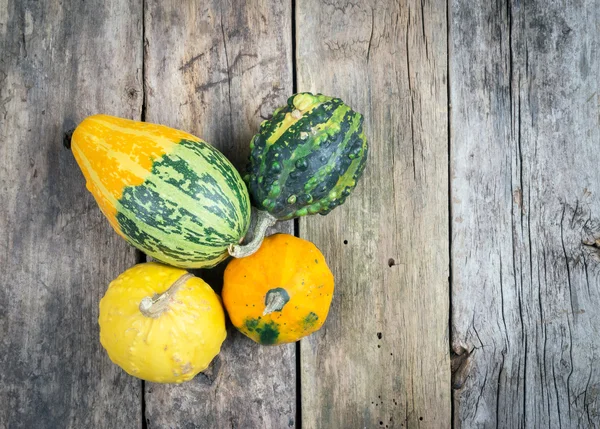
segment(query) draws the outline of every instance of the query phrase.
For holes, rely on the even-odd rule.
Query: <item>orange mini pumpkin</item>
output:
[[[258,251],[251,256],[232,260],[225,270],[222,294],[223,301],[232,323],[243,333],[258,343],[270,345],[293,342],[320,329],[326,319],[332,299],[334,287],[334,278],[326,263],[323,255],[313,243],[287,234],[277,234],[266,238]]]

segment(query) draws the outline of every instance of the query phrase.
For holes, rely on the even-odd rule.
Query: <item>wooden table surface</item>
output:
[[[600,428],[600,0],[399,0],[205,0],[0,0],[0,428],[341,428]],[[326,217],[314,216],[277,226],[318,244],[336,277],[336,292],[329,318],[321,331],[295,345],[260,347],[230,327],[221,355],[205,373],[182,385],[158,385],[132,378],[110,362],[98,339],[98,303],[110,281],[127,268],[145,259],[112,231],[85,187],[83,175],[63,142],[64,132],[87,116],[99,112],[174,126],[205,138],[243,169],[250,139],[261,121],[295,92],[312,91],[338,96],[364,114],[371,156],[364,177],[349,201]],[[200,274],[219,290],[220,269]]]

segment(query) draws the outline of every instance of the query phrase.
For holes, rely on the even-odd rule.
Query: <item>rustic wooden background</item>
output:
[[[600,0],[362,0],[203,0],[0,0],[0,428],[341,428],[599,428],[600,419]],[[329,319],[321,331],[295,345],[262,348],[231,329],[222,354],[207,371],[181,386],[147,384],[126,375],[109,361],[98,340],[98,303],[111,279],[143,258],[114,234],[84,187],[84,180],[69,150],[63,147],[63,132],[90,114],[100,112],[170,125],[193,133],[218,146],[240,169],[244,165],[250,139],[261,121],[294,92],[313,91],[339,96],[365,115],[371,148],[368,167],[362,182],[347,203],[326,217],[312,217],[278,227],[314,241],[323,251],[337,279],[336,293]],[[204,273],[218,290],[219,272]]]

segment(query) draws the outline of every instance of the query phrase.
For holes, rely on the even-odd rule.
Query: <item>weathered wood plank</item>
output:
[[[457,427],[595,428],[600,426],[600,266],[597,249],[582,244],[600,237],[600,131],[599,125],[600,83],[600,1],[584,0],[569,4],[562,1],[521,1],[475,2],[453,0],[451,11],[451,152],[453,331],[453,349],[463,356],[462,366],[455,375],[455,406]]]
[[[305,428],[420,427],[442,428],[450,426],[450,371],[448,337],[448,178],[446,56],[446,1],[365,1],[297,1],[297,44],[298,90],[335,94],[364,114],[366,131],[370,141],[370,159],[362,182],[344,205],[325,217],[318,216],[301,220],[300,235],[315,242],[323,251],[336,278],[336,292],[329,318],[323,330],[301,342],[302,423]]]
[[[217,147],[239,168],[245,168],[251,138],[261,121],[292,94],[291,23],[291,2],[267,1],[234,2],[226,1],[190,2],[147,0],[145,21],[146,31],[147,120],[180,128],[198,135]],[[180,386],[146,384],[146,417],[149,428],[282,428],[295,426],[295,346],[291,345],[270,348],[257,345],[229,326],[228,335],[220,356],[207,372]],[[211,272],[202,274],[219,291],[224,265]],[[291,232],[291,223],[279,225],[279,230]]]
[[[110,281],[135,261],[135,251],[114,233],[86,189],[84,179],[70,151],[63,147],[63,124],[67,119],[76,123],[92,113],[102,112],[139,119],[142,101],[141,66],[142,62],[141,1],[107,1],[65,2],[54,0],[41,2],[0,0],[0,222],[0,419],[1,428],[27,428],[141,427],[141,384],[112,364],[100,344],[98,334],[98,303]]]

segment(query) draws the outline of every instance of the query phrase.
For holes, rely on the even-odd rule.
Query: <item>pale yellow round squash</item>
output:
[[[220,299],[207,283],[184,270],[156,263],[143,263],[130,268],[112,282],[100,303],[100,341],[112,361],[131,375],[147,381],[163,383],[178,383],[189,380],[205,369],[219,352],[226,335],[224,311]]]

